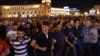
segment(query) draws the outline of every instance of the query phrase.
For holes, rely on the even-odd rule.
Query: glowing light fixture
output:
[[[6,9],[10,9],[10,6],[5,6],[2,8]]]

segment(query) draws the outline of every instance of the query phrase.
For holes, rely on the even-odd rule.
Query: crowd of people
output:
[[[52,17],[44,16],[42,17],[24,18],[2,19],[0,19],[0,56],[100,56],[100,21],[95,19],[96,18],[90,17],[66,17],[68,16]]]

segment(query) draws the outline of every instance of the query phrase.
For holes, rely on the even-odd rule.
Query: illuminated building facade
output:
[[[79,9],[75,8],[70,8],[70,15],[73,16],[80,16],[81,14]]]
[[[24,5],[3,5],[0,7],[1,13],[1,17],[4,18],[9,18],[16,17],[14,18],[19,17],[28,17],[37,16],[50,15],[51,13],[51,0],[42,0],[42,4],[38,4]]]
[[[95,5],[94,8],[96,11],[96,15],[100,15],[100,5]]]
[[[69,10],[68,9],[60,8],[51,8],[51,0],[42,0],[42,3],[41,4],[37,4],[23,5],[2,5],[0,8],[0,12],[1,10],[0,15],[2,18],[12,18],[23,17],[21,18],[26,17],[40,16],[44,16],[44,15],[48,16],[55,15],[55,16],[60,15],[69,15],[69,11],[68,13]]]
[[[53,16],[64,15],[65,16],[66,15],[70,15],[70,12],[69,7],[67,8],[51,8],[51,16]]]

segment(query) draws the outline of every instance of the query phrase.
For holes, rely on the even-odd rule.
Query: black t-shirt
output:
[[[37,37],[34,38],[39,46],[42,47],[46,47],[48,52],[49,51],[51,50],[52,37],[52,34],[50,33],[48,33],[48,40],[45,34],[41,32],[41,33],[38,34]],[[38,51],[40,51],[39,49]]]
[[[67,38],[68,36],[68,42],[69,40],[72,44],[74,40],[74,37],[73,39],[74,33],[73,28],[69,28],[67,26],[64,30],[64,34]],[[67,43],[66,42],[66,44],[67,44]]]
[[[56,39],[55,48],[55,49],[60,50],[62,50],[64,48],[65,44],[64,40],[65,42],[64,35],[62,32],[54,32],[53,34],[53,38]]]
[[[82,35],[82,28],[80,27],[78,27],[78,30],[75,26],[74,28],[73,26],[74,34],[78,39],[81,39]]]

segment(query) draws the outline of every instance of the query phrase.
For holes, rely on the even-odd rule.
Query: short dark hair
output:
[[[74,22],[76,23],[77,21],[81,21],[79,19],[75,19]]]
[[[43,21],[42,25],[49,26],[49,22],[47,21]]]
[[[16,26],[17,24],[18,23],[14,23],[13,26]]]
[[[60,25],[60,21],[56,22],[53,24],[53,27],[58,27],[56,26]]]
[[[20,31],[25,32],[24,28],[22,27],[18,27],[17,31]]]
[[[68,23],[73,20],[74,21],[73,19],[68,19],[67,23]]]

